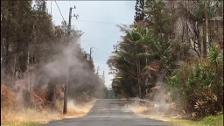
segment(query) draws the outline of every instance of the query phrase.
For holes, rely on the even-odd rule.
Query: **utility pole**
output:
[[[97,70],[96,74],[99,75],[99,66],[97,66]]]
[[[105,72],[103,70],[102,80],[103,78],[103,82],[105,85]]]
[[[69,12],[69,16],[68,29],[68,35],[70,35],[71,31],[71,20],[73,16],[76,17],[77,20],[78,16],[79,15],[74,14],[72,17],[72,9],[73,9],[77,8],[75,6],[73,7],[74,8],[70,7]]]
[[[71,29],[71,23],[72,13],[72,9],[74,8],[70,7],[69,12],[69,16],[68,29],[68,35],[70,35]]]
[[[66,114],[67,112],[67,103],[68,91],[69,81],[69,77],[70,71],[69,73],[69,68],[68,63],[66,68],[67,70],[67,74],[65,79],[66,79],[65,83],[64,92],[64,103],[63,110],[63,114]],[[69,16],[68,29],[67,30],[69,36],[71,32],[71,25],[72,13],[72,9],[73,9],[77,8],[75,6],[73,7],[74,8],[70,7],[69,12]],[[78,15],[73,15],[77,18]]]
[[[91,47],[90,50],[90,60],[92,60],[92,51],[93,47]]]

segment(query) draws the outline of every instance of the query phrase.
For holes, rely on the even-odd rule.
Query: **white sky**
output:
[[[85,51],[89,52],[89,48],[93,46],[93,59],[95,64],[96,70],[99,65],[99,73],[102,74],[105,70],[105,84],[107,87],[111,87],[111,80],[114,76],[109,74],[109,69],[107,63],[106,63],[113,50],[113,45],[119,41],[122,34],[119,29],[116,25],[124,24],[129,25],[133,23],[134,19],[135,9],[134,10],[135,5],[135,1],[57,1],[62,14],[66,21],[68,22],[69,8],[75,5],[77,9],[73,9],[73,14],[77,14],[79,15],[78,19],[72,17],[72,22],[73,28],[80,30],[84,33],[81,39],[81,46]],[[53,21],[55,25],[60,25],[63,19],[60,14],[55,2],[56,1],[47,1],[48,12],[52,15]]]

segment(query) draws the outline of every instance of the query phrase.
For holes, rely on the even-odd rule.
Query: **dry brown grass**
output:
[[[17,101],[16,100],[16,96],[15,92],[14,92],[9,88],[3,84],[1,84],[1,106],[8,107],[8,106],[17,107],[15,105]]]
[[[92,107],[95,101],[92,101],[86,104],[80,105],[76,105],[71,101],[69,101],[68,104],[68,113],[65,115],[64,116],[61,112],[49,110],[49,109],[40,110],[30,109],[22,109],[18,111],[18,110],[16,111],[8,108],[6,109],[2,109],[1,114],[1,118],[2,124],[7,124],[20,125],[21,123],[32,122],[37,122],[43,124],[50,122],[48,121],[59,120],[65,118],[78,118],[86,115]]]
[[[16,92],[17,91],[13,90],[4,84],[1,84],[1,89],[2,87],[1,94],[1,98],[2,96],[1,103],[1,124],[7,125],[10,126],[21,126],[24,124],[42,124],[50,122],[48,121],[59,120],[65,118],[76,118],[81,117],[86,115],[92,107],[95,101],[95,100],[92,101],[88,103],[82,104],[75,104],[72,100],[68,100],[68,113],[65,115],[62,114],[63,102],[62,100],[56,100],[56,105],[54,109],[51,109],[44,104],[46,100],[45,101],[44,96],[40,96],[44,93],[34,92],[31,94],[31,98],[35,104],[35,108],[25,108],[22,102],[24,102],[23,101]],[[36,93],[39,94],[39,95],[36,95]]]
[[[72,101],[74,100],[68,100],[68,113],[65,115],[62,114],[63,102],[62,100],[56,100],[56,104],[54,109],[48,107],[43,104],[46,101],[42,95],[40,98],[40,92],[37,96],[34,91],[31,96],[32,99],[35,104],[36,105],[32,108],[25,108],[22,102],[23,101],[16,92],[4,84],[1,84],[1,89],[2,87],[1,94],[1,120],[1,124],[7,125],[11,126],[11,125],[15,126],[19,126],[25,123],[33,122],[43,124],[53,120],[59,120],[65,118],[76,118],[84,116],[89,112],[93,105],[95,101],[96,100],[93,100],[87,103],[79,104],[74,104],[76,103]]]
[[[46,123],[51,120],[57,120],[62,118],[63,116],[59,113],[50,111],[50,110],[37,111],[33,109],[26,109],[18,111],[8,110],[2,110],[1,117],[3,125],[5,122],[6,124],[9,123],[18,123],[31,122],[35,122]]]

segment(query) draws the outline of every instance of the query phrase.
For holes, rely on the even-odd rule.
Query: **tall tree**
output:
[[[175,64],[177,53],[184,53],[185,50],[178,50],[179,44],[174,42],[172,37],[173,31],[172,19],[169,15],[171,14],[166,7],[164,1],[160,0],[146,1],[144,13],[148,19],[146,21],[149,23],[135,23],[131,29],[132,30],[124,30],[126,34],[123,39],[118,45],[112,57],[107,61],[112,70],[114,70],[115,76],[113,83],[113,87],[115,92],[126,95],[131,97],[135,96],[139,96],[141,98],[145,97],[151,88],[155,86],[155,82],[158,78],[158,76],[170,74]],[[160,79],[165,80],[164,76]]]
[[[135,11],[136,9],[135,16],[135,22],[142,21],[144,20],[144,0],[136,0]]]

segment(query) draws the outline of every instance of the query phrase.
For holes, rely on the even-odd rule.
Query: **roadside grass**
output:
[[[19,122],[21,123],[15,122],[7,122],[9,123],[1,124],[3,126],[38,126],[42,125],[42,123],[36,122]]]
[[[203,118],[203,119],[195,121],[191,120],[183,119],[174,117],[166,116],[157,115],[151,114],[137,114],[142,117],[151,119],[160,120],[166,122],[172,126],[223,126],[223,114],[212,116],[208,116]]]
[[[15,111],[7,109],[8,110],[2,110],[1,115],[1,125],[4,126],[38,126],[46,123],[52,120],[57,120],[62,118],[62,116],[61,114],[57,112],[53,112],[49,110],[38,111],[33,109],[26,109],[18,111]]]
[[[64,115],[63,116],[62,112],[57,111],[48,109],[45,109],[40,111],[33,109],[22,109],[18,111],[17,109],[17,111],[7,108],[2,109],[1,114],[1,126],[38,126],[49,123],[50,121],[59,120],[66,118],[78,118],[86,115],[92,107],[95,101],[93,101],[87,104],[79,105],[78,105],[71,103],[73,102],[68,102],[68,114]]]
[[[158,120],[160,120],[168,123],[172,125],[170,126],[223,126],[223,113],[218,115],[210,116],[205,117],[200,120],[196,121],[184,119],[179,118],[182,116],[178,116],[174,117],[168,115],[160,114],[154,112],[150,112],[151,110],[150,111],[149,107],[143,105],[143,106],[136,104],[138,105],[133,104],[135,105],[129,105],[129,109],[141,117],[146,118]]]
[[[223,114],[215,116],[209,116],[205,117],[202,119],[198,121],[187,120],[183,119],[172,119],[169,121],[167,122],[170,122],[172,126],[223,126]]]

